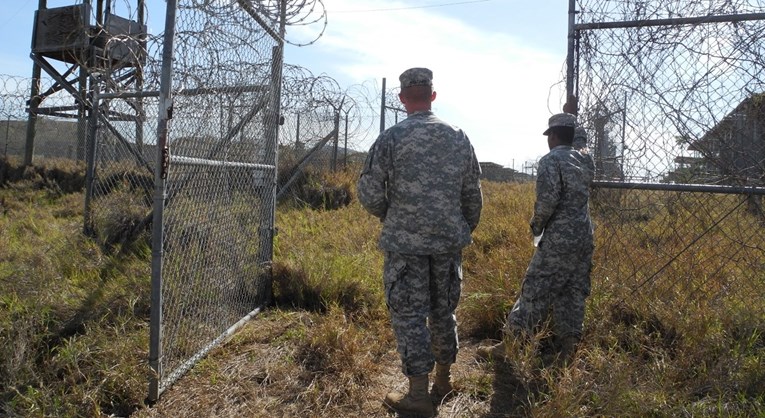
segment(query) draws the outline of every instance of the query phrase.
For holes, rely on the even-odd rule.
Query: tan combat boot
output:
[[[453,389],[450,379],[450,370],[451,364],[436,364],[436,372],[434,382],[431,391],[431,397],[434,402],[441,403],[446,397],[452,393]]]
[[[428,391],[429,380],[427,375],[409,377],[409,390],[407,394],[403,394],[396,392],[390,392],[385,396],[384,404],[390,409],[401,414],[413,414],[428,418],[433,417],[435,412]]]
[[[503,362],[507,361],[507,345],[504,340],[497,344],[492,345],[488,346],[482,346],[478,348],[476,352],[476,356],[479,360],[490,361],[499,361]]]

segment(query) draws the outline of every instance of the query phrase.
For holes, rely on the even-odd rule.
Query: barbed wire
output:
[[[765,5],[758,1],[740,0],[706,1],[668,0],[615,0],[601,1],[577,0],[578,23],[587,23],[675,18],[724,15],[730,14],[759,13],[765,11]]]
[[[319,40],[326,30],[328,23],[328,16],[326,8],[322,0],[291,0],[286,3],[286,12],[285,19],[287,27],[308,27],[319,24],[320,28],[317,33],[309,41],[299,42],[290,40],[289,37],[285,37],[284,41],[289,44],[299,47],[308,46],[313,44]],[[262,1],[258,1],[256,7],[259,12],[273,22],[278,22],[281,15],[281,0],[266,0]]]
[[[744,184],[750,182],[759,162],[750,158],[747,167],[738,167],[728,158],[721,158],[718,151],[701,146],[703,138],[747,100],[765,91],[765,78],[760,70],[765,64],[765,49],[757,36],[765,27],[761,20],[739,22],[679,24],[660,26],[641,25],[605,30],[584,30],[579,35],[579,79],[582,113],[599,142],[597,153],[604,165],[601,175],[611,178],[636,177],[658,181],[671,179],[681,158],[699,152],[717,171],[715,183]],[[731,14],[765,10],[765,5],[741,1],[709,2],[682,2],[665,0],[646,2],[625,1],[621,2],[580,1],[582,23],[599,22],[615,15],[628,21],[659,18],[705,16],[711,13]],[[740,161],[744,154],[739,150],[732,150]]]
[[[762,230],[765,220],[762,201],[762,188],[765,184],[765,144],[762,137],[765,121],[765,50],[760,34],[765,33],[765,19],[750,15],[746,21],[735,16],[765,12],[765,2],[744,0],[681,1],[677,0],[577,0],[577,23],[586,29],[576,30],[576,84],[579,96],[579,119],[589,133],[589,150],[595,157],[598,180],[591,199],[598,243],[593,281],[598,277],[602,293],[619,305],[627,304],[658,318],[663,322],[681,327],[707,315],[714,320],[748,312],[751,306],[760,306],[765,296],[760,278],[765,252]],[[613,25],[587,25],[600,22]]]

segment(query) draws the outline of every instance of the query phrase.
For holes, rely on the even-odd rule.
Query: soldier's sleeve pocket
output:
[[[373,146],[370,150],[368,155],[362,168],[362,170],[361,174],[367,174],[371,172],[372,170],[372,165],[374,157],[376,147]]]

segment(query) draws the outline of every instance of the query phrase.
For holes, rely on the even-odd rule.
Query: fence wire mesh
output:
[[[575,80],[573,92],[579,96],[579,119],[589,133],[589,148],[596,160],[598,182],[592,200],[598,246],[594,276],[605,293],[633,306],[647,307],[662,320],[675,325],[713,316],[724,323],[741,314],[765,321],[765,274],[765,246],[762,201],[765,165],[765,46],[760,38],[765,29],[765,1],[686,1],[664,0],[647,1],[579,0],[573,33]]]
[[[311,171],[332,171],[346,169],[363,161],[364,155],[360,150],[369,139],[378,122],[379,96],[365,83],[343,88],[332,78],[324,74],[315,77],[308,69],[293,65],[285,65],[282,88],[282,114],[284,121],[279,133],[280,156],[278,199],[290,198],[299,203],[314,206],[320,203],[316,191],[322,194],[326,190],[314,190],[309,178]]]
[[[401,91],[399,85],[393,84],[395,85],[387,85],[385,91],[383,92],[384,96],[384,103],[381,109],[382,130],[387,129],[404,120],[407,116],[406,111],[398,96]]]
[[[27,111],[32,83],[32,79],[28,77],[22,77],[0,74],[0,139],[0,151],[4,157],[15,157],[20,158],[25,155],[28,115]],[[40,115],[37,120],[35,134],[34,155],[40,158],[61,158],[85,160],[85,124],[79,124],[75,118],[52,115]],[[67,92],[59,91],[46,96],[43,104],[52,108],[61,108],[74,105],[74,100]],[[40,84],[41,91],[48,91],[56,82],[49,77],[41,77]]]
[[[157,338],[155,371],[159,374],[157,392],[161,392],[223,338],[230,328],[265,303],[270,292],[269,268],[272,252],[282,52],[279,34],[279,7],[269,8],[268,2],[255,5],[248,1],[228,2],[204,2],[185,0],[177,4],[172,62],[163,61],[162,72],[172,71],[172,118],[168,123],[163,155],[166,176],[163,209],[162,218],[161,301],[160,333]]]
[[[328,168],[337,165],[340,115],[344,107],[348,108],[346,97],[343,91],[335,80],[325,75],[314,76],[308,69],[288,64],[284,69],[282,99],[282,112],[284,123],[280,130],[281,159],[280,188],[285,193],[305,168],[310,166]]]

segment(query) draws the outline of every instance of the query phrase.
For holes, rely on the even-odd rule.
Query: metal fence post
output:
[[[381,102],[380,113],[380,134],[385,130],[385,122],[386,100],[386,78],[382,78]]]
[[[86,176],[83,233],[88,236],[94,236],[95,232],[93,225],[92,212],[92,204],[95,173],[95,169],[97,158],[97,139],[99,114],[99,96],[100,92],[97,80],[91,80],[91,85],[93,93],[91,98],[88,121],[88,127],[86,141],[87,146],[86,161]]]
[[[32,84],[31,89],[29,105],[29,112],[27,125],[25,150],[24,159],[24,165],[28,166],[32,164],[33,160],[35,140],[36,133],[37,113],[38,108],[41,102],[40,93],[41,71],[41,67],[35,62],[33,66]],[[46,2],[41,0],[41,5]]]
[[[160,86],[159,111],[159,119],[157,129],[157,157],[155,171],[155,185],[153,203],[152,263],[151,293],[150,336],[149,363],[152,373],[150,380],[148,400],[152,402],[157,401],[162,389],[160,379],[163,375],[162,370],[162,348],[161,344],[162,332],[162,271],[164,238],[163,223],[163,214],[166,192],[165,181],[169,167],[168,122],[172,115],[172,98],[171,94],[173,70],[173,51],[174,43],[177,0],[167,0],[167,7],[165,24],[164,45],[162,55],[162,70]]]
[[[566,78],[566,89],[567,97],[574,95],[574,85],[575,69],[574,65],[575,59],[574,54],[575,32],[576,10],[576,0],[569,0],[568,21],[567,53]]]
[[[346,112],[345,116],[344,135],[344,162],[343,160],[344,169],[347,169],[348,163],[348,117],[349,119],[348,113],[350,109]]]
[[[331,162],[331,171],[336,171],[337,167],[337,161],[339,142],[339,135],[340,113],[338,109],[334,115],[334,130],[335,134],[333,138],[333,144]]]

